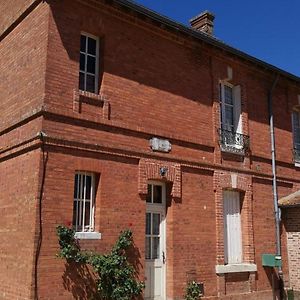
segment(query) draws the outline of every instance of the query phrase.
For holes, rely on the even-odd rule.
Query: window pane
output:
[[[162,203],[162,187],[157,185],[154,185],[153,188],[153,203]]]
[[[83,71],[84,73],[85,69],[85,62],[86,58],[85,54],[80,54],[80,71]]]
[[[154,235],[159,235],[160,233],[159,229],[160,227],[160,214],[154,213],[153,215],[153,219],[152,226],[153,224],[152,233]]]
[[[84,74],[80,72],[79,75],[79,89],[81,90],[85,90],[84,85]]]
[[[73,204],[73,223],[72,221],[73,227],[76,227],[77,223],[76,225],[76,221],[77,207],[77,201],[74,201]]]
[[[89,200],[91,199],[91,191],[92,181],[92,177],[89,175],[87,175],[86,178],[86,194],[85,198]]]
[[[75,175],[74,188],[74,199],[77,198],[78,194],[78,174]]]
[[[233,120],[234,122],[233,117],[233,107],[229,106],[225,106],[225,121],[224,123],[229,125],[232,126],[234,125]]]
[[[91,75],[86,75],[86,89],[84,90],[94,93],[95,91],[95,76]]]
[[[80,47],[80,51],[85,52],[86,52],[86,36],[82,35],[81,36]]]
[[[299,124],[300,126],[299,117],[299,113],[297,112],[293,112],[292,117],[293,115],[293,129],[294,143],[294,147],[297,149],[299,149],[300,139],[300,129]]]
[[[151,203],[152,201],[151,200],[152,190],[152,186],[148,184],[148,191],[147,195],[146,200],[147,203]]]
[[[84,199],[84,192],[85,188],[84,190],[85,180],[85,175],[81,174],[80,177],[80,199]]]
[[[155,237],[153,238],[152,239],[152,259],[157,259],[161,256],[159,255],[160,253],[160,239],[159,237]]]
[[[146,213],[146,229],[145,233],[148,235],[152,234],[151,233],[151,213]]]
[[[85,219],[84,224],[86,229],[90,229],[90,203],[89,201],[85,201]]]
[[[295,144],[299,144],[300,142],[300,129],[296,129],[298,130],[295,130],[294,137],[294,142]]]
[[[294,127],[299,127],[300,126],[299,121],[299,113],[297,112],[293,112],[292,116],[293,114],[293,123]]]
[[[94,55],[96,55],[96,40],[92,38],[89,37],[88,40],[88,53]]]
[[[151,259],[151,239],[150,237],[146,237],[145,242],[145,258],[147,259]]]
[[[233,104],[233,95],[232,88],[225,85],[224,87],[225,97],[225,103],[228,104],[234,105]]]
[[[95,65],[96,61],[95,57],[89,56],[87,56],[87,72],[90,73],[95,74]]]
[[[82,226],[83,212],[83,201],[78,201],[78,209],[77,207],[78,212],[77,227],[78,225],[77,229],[78,231],[82,231],[83,230]]]

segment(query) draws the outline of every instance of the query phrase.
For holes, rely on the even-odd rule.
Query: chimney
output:
[[[203,12],[190,20],[190,24],[193,29],[203,32],[210,35],[213,35],[213,29],[214,25],[213,20],[214,22],[215,17],[212,13],[206,10],[206,11]]]

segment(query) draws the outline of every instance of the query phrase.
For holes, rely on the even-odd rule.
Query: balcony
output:
[[[293,150],[293,154],[294,162],[298,164],[300,163],[300,149],[294,148]]]
[[[218,129],[219,139],[219,143],[221,150],[221,151],[231,153],[242,155],[244,155],[248,152],[250,144],[250,141],[249,136],[234,132],[223,129]]]

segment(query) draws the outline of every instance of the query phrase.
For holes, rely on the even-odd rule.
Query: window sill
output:
[[[300,165],[300,162],[296,162],[294,163],[295,167],[298,167],[299,169]]]
[[[246,263],[242,263],[240,264],[236,264],[220,265],[216,265],[216,274],[232,273],[249,272],[256,272],[257,270],[257,265],[255,264]]]
[[[79,239],[96,240],[101,239],[101,233],[97,232],[76,232],[75,234],[75,238],[78,239]]]

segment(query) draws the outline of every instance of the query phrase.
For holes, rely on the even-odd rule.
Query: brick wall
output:
[[[204,282],[206,297],[227,299],[272,299],[272,278],[276,272],[261,267],[261,253],[275,253],[275,235],[271,175],[270,144],[267,104],[267,94],[274,76],[258,67],[179,34],[160,28],[133,14],[128,14],[101,1],[93,7],[74,1],[66,0],[49,2],[41,4],[0,42],[0,69],[5,76],[0,82],[1,88],[4,92],[0,102],[0,109],[4,116],[0,122],[0,174],[15,174],[16,181],[1,181],[0,186],[5,196],[0,198],[5,206],[6,195],[23,195],[17,199],[36,196],[21,185],[30,182],[37,189],[36,174],[40,157],[34,149],[40,145],[34,138],[41,129],[46,133],[45,141],[48,157],[42,207],[43,239],[38,268],[38,289],[40,299],[62,300],[75,298],[88,299],[94,287],[91,283],[93,275],[88,268],[79,268],[55,258],[58,248],[55,227],[59,224],[68,224],[72,221],[74,174],[77,170],[95,172],[99,177],[96,199],[96,229],[102,233],[102,240],[80,241],[83,248],[104,252],[110,249],[120,230],[130,226],[134,233],[140,279],[144,278],[145,187],[148,179],[163,180],[167,183],[167,296],[173,300],[182,299],[187,280],[192,279]],[[215,266],[223,263],[222,208],[222,190],[227,188],[238,189],[244,193],[243,210],[243,248],[246,261],[257,264],[258,270],[255,274],[225,274],[221,279],[216,275]],[[292,144],[290,114],[300,92],[299,86],[281,78],[274,92],[275,133],[278,152],[278,169],[279,196],[287,195],[299,184],[298,173],[292,162]],[[228,65],[233,71],[232,84],[242,86],[242,102],[243,127],[250,136],[250,152],[244,156],[223,154],[219,149],[217,129],[220,125],[219,110],[219,82],[227,78]],[[103,74],[99,96],[83,95],[91,100],[79,109],[82,95],[78,92],[79,44],[81,30],[100,37],[103,44]],[[26,279],[17,289],[15,280],[9,288],[5,273],[0,271],[4,284],[1,291],[4,299],[19,296],[23,287],[23,299],[29,299],[32,285],[32,263],[35,248],[34,229],[26,239],[25,248],[30,245],[32,252],[27,252]],[[153,135],[169,139],[172,145],[171,153],[153,152],[149,147],[149,140]],[[34,209],[27,220],[21,210],[17,215],[15,209],[13,219],[25,218],[19,226],[32,222]],[[159,176],[158,171],[160,166],[168,166],[169,172],[164,180]],[[288,278],[287,257],[283,250],[284,275]],[[14,233],[17,238],[24,233],[24,226]],[[3,253],[8,253],[13,248],[10,244]],[[9,233],[13,227],[3,223]],[[283,231],[283,247],[285,247],[285,231]],[[15,275],[14,267],[8,277]],[[16,67],[11,69],[11,60]],[[79,274],[85,274],[84,281]]]
[[[296,291],[300,292],[300,267],[299,269],[300,263],[300,220],[299,216],[300,210],[299,208],[288,208],[283,210],[283,214],[284,224],[287,236],[288,261],[289,263],[289,271],[290,287]]]
[[[1,41],[0,46],[0,69],[1,73],[0,88],[1,92],[0,109],[2,113],[0,124],[0,132],[8,129],[12,126],[34,114],[42,106],[45,87],[45,79],[48,26],[48,7],[45,2],[36,7],[21,23],[16,26],[12,32]]]
[[[24,154],[9,160],[4,161],[0,160],[0,208],[1,212],[0,227],[1,238],[0,255],[0,262],[1,266],[0,275],[0,299],[33,299],[35,250],[37,238],[36,231],[39,179],[39,173],[40,151],[36,150],[29,153]]]
[[[48,5],[42,4],[35,8],[2,39],[0,45],[0,89],[1,93],[0,102],[1,119],[0,124],[0,208],[1,212],[0,229],[1,234],[0,259],[1,268],[0,273],[0,299],[33,299],[35,282],[35,267],[36,249],[38,237],[37,212],[39,195],[40,175],[40,151],[37,147],[35,138],[42,127],[42,122],[41,118],[31,120],[31,116],[42,106],[45,83],[45,67],[47,43]],[[14,20],[34,1],[1,1],[1,33]],[[31,153],[27,150],[29,146]]]
[[[11,1],[1,0],[0,3],[0,15],[2,16],[0,22],[0,36],[20,17],[22,16],[24,12],[30,8],[35,2],[40,2],[36,0],[17,0]]]

